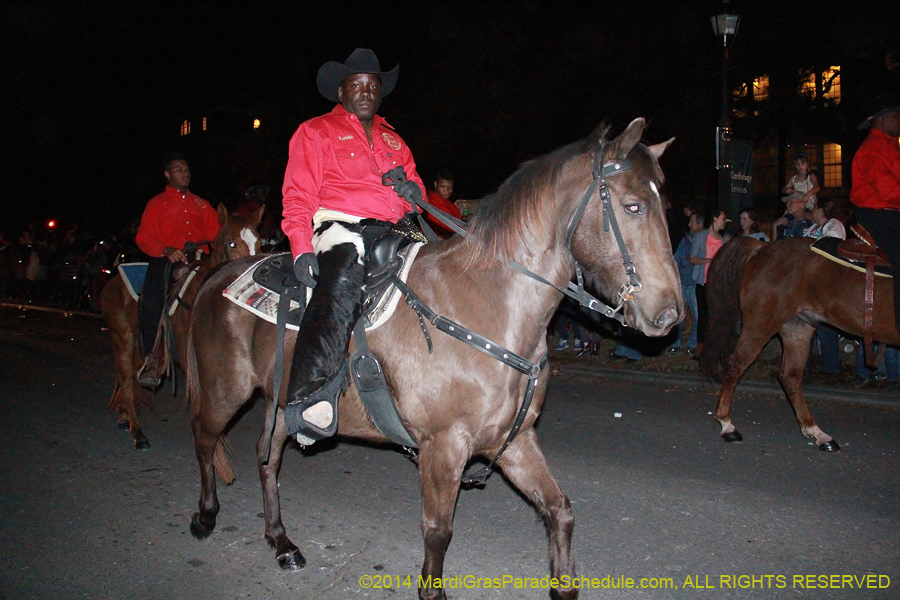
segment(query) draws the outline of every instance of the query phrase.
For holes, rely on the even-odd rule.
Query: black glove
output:
[[[315,276],[319,275],[319,268],[317,259],[314,253],[309,252],[300,255],[295,259],[293,267],[295,276],[303,285],[309,288],[314,288],[316,284]]]

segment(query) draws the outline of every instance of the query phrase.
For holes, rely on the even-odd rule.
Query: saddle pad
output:
[[[844,257],[837,255],[837,248],[843,240],[839,238],[831,237],[825,237],[819,239],[809,247],[812,251],[830,260],[863,273],[867,272],[865,262],[861,263],[851,262]],[[892,267],[875,266],[875,276],[892,278],[893,271]]]
[[[147,262],[138,262],[136,263],[123,263],[118,265],[117,269],[129,293],[136,302],[141,293],[146,275],[148,264]]]
[[[270,257],[263,257],[248,268],[232,283],[221,294],[242,308],[271,323],[276,323],[279,294],[264,287],[253,279],[253,272]],[[371,331],[385,323],[394,312],[402,293],[391,284],[381,296],[377,304],[366,316],[366,330]],[[414,243],[398,251],[397,255],[401,260],[401,266],[397,276],[405,282],[412,264],[423,243]],[[295,331],[299,329],[299,323],[293,323],[289,320],[286,327]],[[291,301],[290,311],[300,308],[298,302]],[[312,290],[307,288],[307,303],[311,296]]]

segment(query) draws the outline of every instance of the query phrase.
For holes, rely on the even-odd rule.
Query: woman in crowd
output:
[[[769,241],[768,235],[760,230],[759,215],[754,209],[745,209],[739,213],[739,223],[742,236],[747,236],[767,242]]]
[[[709,265],[718,251],[729,238],[723,232],[726,222],[725,212],[721,209],[713,209],[709,214],[705,223],[706,229],[694,235],[689,262],[694,266],[692,277],[696,284],[695,288],[698,310],[698,322],[697,326],[698,338],[698,350],[704,343],[706,338],[708,325],[708,311],[706,298],[705,285],[709,270]]]
[[[836,237],[842,239],[846,239],[846,232],[843,223],[835,217],[836,206],[834,200],[828,199],[815,207],[812,212],[812,218],[814,225],[807,229],[805,233],[805,237],[819,238],[826,237]]]

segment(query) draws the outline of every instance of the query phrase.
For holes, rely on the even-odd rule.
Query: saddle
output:
[[[404,427],[389,391],[378,359],[368,348],[365,331],[383,324],[394,310],[401,294],[392,283],[395,279],[404,280],[421,244],[403,244],[408,240],[393,234],[386,234],[373,240],[365,258],[366,278],[362,315],[353,330],[356,352],[334,377],[302,403],[286,405],[284,412],[285,424],[289,435],[306,445],[334,434],[337,428],[337,399],[352,379],[375,426],[391,441],[409,448],[417,447],[415,442]],[[282,353],[284,328],[298,329],[310,294],[295,277],[290,252],[269,257],[255,264],[222,294],[257,315],[277,325],[278,335],[274,386],[277,399],[280,392],[283,363]],[[324,400],[333,404],[335,418],[325,431],[303,419],[303,411]]]
[[[813,245],[813,249],[820,253],[849,261],[851,267],[865,271],[864,315],[863,330],[865,361],[870,368],[877,368],[883,359],[884,344],[879,344],[877,355],[872,357],[872,347],[874,324],[874,279],[876,275],[885,276],[892,276],[891,264],[884,253],[877,245],[873,237],[862,225],[857,224],[849,227],[855,237],[843,241],[836,238],[822,238]]]

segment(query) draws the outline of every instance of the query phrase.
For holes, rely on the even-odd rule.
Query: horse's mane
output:
[[[472,249],[469,264],[481,268],[489,266],[498,258],[511,258],[523,237],[529,233],[535,236],[544,234],[547,228],[556,225],[557,221],[550,218],[560,210],[553,193],[564,168],[571,160],[596,148],[598,142],[605,145],[609,140],[605,137],[610,127],[602,125],[590,136],[584,140],[567,145],[541,157],[525,162],[492,194],[484,198],[478,211],[470,222],[468,229],[470,235],[468,239]]]

